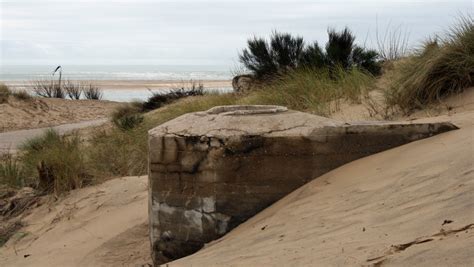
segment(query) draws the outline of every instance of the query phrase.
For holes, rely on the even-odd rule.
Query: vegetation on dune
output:
[[[387,103],[393,106],[397,106],[406,111],[424,107],[428,104],[438,101],[442,97],[461,92],[466,88],[474,85],[474,19],[470,16],[466,16],[461,18],[459,23],[450,29],[443,38],[436,37],[428,40],[424,44],[413,56],[401,62],[396,67],[394,74],[395,77],[387,93]]]
[[[82,96],[87,99],[96,100],[102,99],[102,90],[98,87],[91,83],[78,81],[74,81],[66,80],[62,84],[56,83],[51,80],[37,80],[30,83],[34,93],[38,96],[49,98],[59,98],[63,99],[67,97],[77,100]]]
[[[203,84],[199,82],[191,81],[189,85],[184,83],[180,88],[174,89],[168,91],[152,92],[152,95],[144,102],[134,102],[123,105],[117,108],[112,115],[112,121],[117,128],[124,130],[129,130],[135,128],[143,122],[143,113],[159,108],[183,98],[194,96],[200,96],[204,95],[204,88]]]
[[[91,100],[101,100],[103,96],[102,92],[100,88],[96,86],[91,83],[90,82],[87,86],[83,87],[83,89],[82,91],[85,98]]]
[[[69,80],[66,80],[63,85],[63,90],[64,88],[65,93],[70,99],[74,99],[76,100],[80,99],[85,87],[86,87],[86,84],[79,82],[73,82]]]
[[[327,116],[337,109],[339,101],[346,100],[359,103],[363,95],[374,87],[375,79],[361,71],[354,69],[347,71],[340,68],[331,71],[322,69],[317,70],[311,69],[303,69],[289,73],[283,77],[279,78],[264,86],[255,92],[240,100],[241,103],[248,104],[269,104],[286,106],[291,109],[305,111],[320,115]]]
[[[377,47],[377,51],[381,59],[385,62],[389,62],[399,60],[409,55],[408,43],[410,35],[408,31],[400,26],[394,27],[389,23],[386,28],[384,33],[382,35],[379,31],[378,24],[376,26],[376,30],[375,34]]]
[[[34,179],[30,182],[35,184],[41,191],[59,193],[71,190],[82,186],[91,182],[92,177],[87,171],[84,144],[77,134],[73,134],[66,136],[62,136],[53,130],[48,130],[41,136],[27,141],[20,149],[20,153],[22,161],[29,177]]]
[[[9,88],[4,84],[0,84],[0,104],[8,102],[8,99],[11,94],[11,92]]]
[[[56,85],[53,81],[47,80],[36,80],[31,83],[31,85],[34,93],[39,96],[47,98],[65,98],[65,94],[61,87],[57,83]]]
[[[29,100],[32,98],[30,94],[24,90],[12,91],[8,86],[4,84],[0,84],[0,104],[5,103],[7,103],[10,96],[12,96],[19,100]]]
[[[143,120],[143,115],[141,114],[143,106],[143,104],[139,102],[131,102],[133,103],[128,103],[118,107],[112,114],[112,121],[117,128],[124,130],[128,130],[134,128],[140,124]]]
[[[26,185],[25,180],[26,173],[21,160],[10,153],[6,153],[1,155],[0,156],[0,184],[7,185],[11,187],[21,187]]]
[[[369,50],[361,47],[355,44],[355,37],[347,27],[343,31],[339,32],[332,29],[327,30],[329,39],[324,50],[315,42],[306,46],[302,37],[293,37],[291,34],[274,32],[271,36],[269,42],[262,38],[255,38],[248,40],[248,48],[244,49],[239,57],[242,64],[259,80],[264,80],[273,78],[277,75],[285,74],[289,71],[299,68],[326,69],[330,69],[341,68],[345,70],[349,70],[353,68],[357,68],[365,70],[374,75],[380,74],[381,67],[378,61],[378,53],[374,50]]]
[[[24,100],[24,101],[32,99],[32,96],[25,90],[17,90],[19,91],[14,91],[12,94],[15,98],[20,100]]]
[[[201,82],[191,81],[189,85],[188,84],[184,84],[179,88],[163,92],[153,92],[151,96],[143,104],[143,108],[142,108],[144,112],[156,109],[179,99],[191,96],[197,96],[204,95],[204,86]]]

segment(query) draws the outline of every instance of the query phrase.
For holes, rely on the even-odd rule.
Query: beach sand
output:
[[[95,85],[104,90],[131,90],[135,89],[140,90],[153,89],[172,89],[184,87],[188,87],[191,85],[191,81],[172,80],[92,80],[88,81],[79,81],[82,82],[91,83]],[[232,80],[204,80],[202,81],[195,81],[197,82],[201,82],[205,88],[232,88]],[[32,82],[30,81],[4,81],[4,83],[13,89],[24,89],[31,90]]]

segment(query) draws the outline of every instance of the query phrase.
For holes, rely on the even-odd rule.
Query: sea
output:
[[[186,82],[191,81],[228,80],[232,80],[232,71],[230,67],[226,66],[202,65],[61,65],[63,79],[76,80],[103,80],[112,81],[116,80],[135,81],[167,81]],[[22,83],[26,84],[30,81],[46,79],[51,79],[53,73],[58,65],[4,65],[0,64],[0,82],[14,84],[16,89],[23,89]],[[109,88],[103,91],[103,100],[124,101],[146,100],[152,94],[145,88],[141,89],[119,89],[115,90]],[[232,91],[232,87],[212,88],[205,87],[205,91],[223,93]]]

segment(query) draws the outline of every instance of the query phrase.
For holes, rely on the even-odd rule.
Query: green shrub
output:
[[[0,104],[8,102],[8,99],[11,94],[11,92],[9,88],[4,84],[0,84]]]
[[[464,89],[474,85],[474,19],[470,16],[460,18],[460,22],[454,27],[450,28],[445,37],[432,39],[426,41],[422,48],[417,51],[416,54],[397,65],[395,71],[396,72],[394,80],[386,96],[388,105],[398,106],[404,110],[408,111],[419,108],[439,100],[445,96],[461,92]]]
[[[127,104],[117,107],[115,111],[112,114],[112,122],[120,129],[125,130],[129,130],[134,128],[140,124],[143,120],[143,115],[141,114],[142,108],[142,103],[136,102],[138,103],[133,103]]]
[[[62,136],[52,129],[46,131],[42,136],[29,140],[21,146],[20,151],[24,163],[32,175],[36,179],[38,188],[43,191],[59,193],[82,187],[83,185],[91,183],[91,176],[87,173],[86,168],[85,154],[80,137],[76,133],[69,136]]]
[[[294,37],[289,34],[273,33],[269,42],[262,38],[255,38],[248,40],[248,48],[243,50],[239,57],[241,63],[254,75],[257,80],[270,80],[278,76],[299,68],[323,68],[332,70],[340,68],[345,70],[349,70],[355,67],[365,70],[374,75],[379,75],[381,71],[381,67],[378,58],[378,53],[374,50],[368,50],[354,44],[355,37],[347,27],[343,31],[337,32],[332,29],[328,30],[328,35],[329,39],[324,50],[315,42],[309,45],[304,44],[303,38],[299,37]]]
[[[10,153],[0,155],[0,184],[4,184],[8,185],[12,187],[21,187],[25,185],[25,177],[26,175],[25,170],[20,159],[19,159]]]
[[[269,44],[265,39],[256,37],[248,40],[248,48],[243,50],[241,55],[239,57],[242,64],[255,75],[257,79],[265,78],[285,71],[289,69],[293,69],[297,67],[300,61],[304,46],[304,42],[302,37],[294,37],[287,33],[283,33],[273,32]]]

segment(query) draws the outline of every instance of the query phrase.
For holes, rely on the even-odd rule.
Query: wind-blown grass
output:
[[[397,106],[406,111],[424,107],[428,104],[439,101],[442,97],[458,93],[466,88],[474,85],[474,19],[470,16],[461,18],[459,23],[450,29],[443,38],[437,38],[431,39],[425,42],[421,49],[418,50],[414,56],[405,60],[398,65],[395,70],[396,75],[390,89],[387,93],[387,103],[393,106]]]
[[[6,153],[0,156],[0,184],[5,184],[12,187],[20,187],[25,185],[25,170],[22,164],[22,161],[17,157],[10,153]]]
[[[0,83],[0,104],[8,102],[8,99],[11,94],[11,92],[8,86],[2,83],[1,85]]]
[[[306,69],[293,72],[265,86],[259,90],[243,99],[241,102],[247,104],[268,104],[285,106],[291,109],[311,112],[320,115],[330,115],[332,111],[336,110],[338,106],[338,101],[346,99],[355,102],[361,102],[362,93],[372,88],[374,83],[373,77],[358,70],[354,69],[347,72],[341,69],[335,71]]]
[[[43,191],[59,193],[82,187],[83,185],[91,183],[91,177],[87,172],[85,156],[84,144],[76,133],[68,136],[62,136],[54,130],[48,130],[41,136],[27,141],[20,149],[22,160],[30,175],[35,178],[38,188]]]

